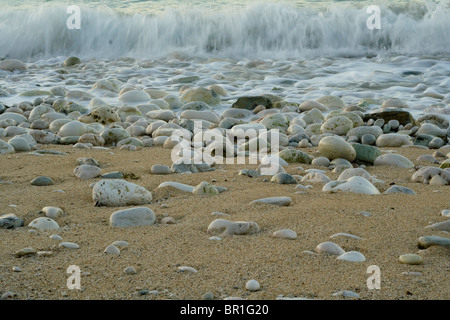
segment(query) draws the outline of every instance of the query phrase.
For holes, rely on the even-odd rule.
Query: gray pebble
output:
[[[46,186],[53,185],[54,183],[52,179],[48,177],[44,176],[41,176],[36,178],[31,181],[31,185],[36,186]]]

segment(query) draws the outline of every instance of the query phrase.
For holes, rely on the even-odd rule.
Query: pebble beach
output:
[[[268,58],[265,50],[260,57],[223,57],[229,53],[216,54],[177,50],[158,59],[135,57],[133,48],[129,55],[109,59],[93,58],[81,52],[75,55],[48,52],[43,56],[27,57],[0,51],[0,299],[27,300],[217,300],[234,299],[257,300],[449,300],[450,206],[450,60],[448,52],[409,55],[401,53],[278,58]],[[78,287],[70,287],[74,269],[78,270]],[[286,8],[278,4],[271,8],[283,13]],[[250,14],[262,7],[249,7]]]

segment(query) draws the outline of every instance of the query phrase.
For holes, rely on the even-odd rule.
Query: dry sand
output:
[[[419,251],[417,244],[419,236],[436,235],[448,237],[446,233],[423,228],[429,224],[445,220],[440,214],[441,210],[450,208],[450,186],[436,187],[410,181],[414,170],[386,167],[368,167],[366,171],[387,183],[379,191],[384,191],[393,183],[413,189],[418,194],[368,195],[321,192],[322,184],[317,184],[306,194],[296,193],[295,185],[281,185],[263,181],[264,177],[254,178],[238,175],[239,169],[256,169],[257,165],[222,165],[212,172],[192,174],[151,175],[150,169],[153,164],[171,165],[169,150],[158,147],[146,148],[134,152],[122,150],[75,149],[70,146],[47,145],[40,148],[67,152],[67,156],[20,154],[0,156],[0,178],[13,184],[0,184],[0,214],[13,213],[25,221],[25,227],[10,230],[0,229],[0,294],[11,290],[21,299],[200,299],[205,292],[212,292],[216,300],[232,296],[248,299],[275,299],[279,296],[321,299],[343,299],[331,295],[337,291],[350,290],[359,294],[361,299],[450,299],[450,251],[442,247],[432,247]],[[72,174],[79,157],[93,157],[104,165],[102,173],[118,170],[136,177],[126,179],[152,191],[154,202],[148,206],[157,216],[156,225],[146,227],[116,228],[109,226],[109,215],[122,208],[95,207],[89,185],[100,179],[82,180]],[[262,230],[259,234],[224,237],[221,241],[211,240],[206,228],[217,217],[210,215],[214,211],[228,213],[227,219],[234,221],[256,221]],[[58,232],[30,232],[28,225],[45,205],[61,207],[67,214],[57,220],[61,228]],[[229,190],[215,196],[198,196],[168,188],[157,190],[159,184],[168,180],[193,185],[214,180]],[[312,250],[323,241],[333,241],[347,251],[355,250],[362,252],[368,261],[360,263],[337,260],[334,256],[314,255],[303,251]],[[288,195],[293,201],[289,207],[248,203],[256,198]],[[81,290],[69,290],[66,285],[69,276],[65,271],[70,264],[81,267]],[[369,265],[378,265],[381,271],[381,289],[368,289],[367,280],[370,275],[366,272]],[[14,251],[30,246],[40,251],[53,251],[53,256],[15,258]],[[102,251],[115,240],[126,240],[130,245],[118,256],[105,255]],[[398,256],[407,253],[419,253],[424,259],[423,265],[406,265],[398,262]],[[433,151],[414,148],[389,148],[397,151],[417,164],[416,157]],[[286,228],[294,230],[299,236],[294,240],[271,238],[272,232]],[[44,187],[30,186],[30,180],[41,175],[50,176],[56,184]],[[65,241],[78,243],[81,249],[73,250],[58,247],[59,242],[48,237],[56,233]],[[258,292],[248,292],[244,286],[249,279],[256,279],[262,285]],[[342,232],[357,235],[365,240],[342,237],[330,239],[331,235]],[[290,164],[286,171],[292,174],[302,174],[298,164]],[[193,266],[199,273],[178,272],[178,266]],[[164,225],[159,222],[165,216],[174,217],[176,224]],[[139,295],[138,290],[159,290],[159,295]],[[122,270],[133,265],[138,274],[126,276]],[[315,148],[307,148],[307,153],[317,156]],[[401,274],[404,272],[420,272],[422,276]],[[361,210],[371,212],[371,217],[360,215]],[[13,266],[21,267],[22,272],[13,272]],[[336,179],[338,174],[329,172],[330,178]],[[312,166],[301,164],[305,170]],[[163,202],[168,208],[160,208]]]

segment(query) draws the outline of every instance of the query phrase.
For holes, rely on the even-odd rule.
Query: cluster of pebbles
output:
[[[48,91],[24,92],[23,97],[38,96],[31,102],[27,100],[13,105],[0,104],[0,158],[16,153],[57,154],[64,156],[62,152],[46,150],[44,145],[71,145],[75,148],[104,150],[108,152],[115,149],[134,151],[162,148],[175,150],[176,145],[187,142],[171,138],[174,131],[183,131],[189,139],[178,159],[170,166],[158,164],[151,167],[151,174],[158,175],[192,174],[216,170],[217,163],[226,163],[225,159],[210,151],[219,150],[231,158],[239,156],[256,157],[261,165],[256,169],[243,169],[237,173],[251,178],[264,176],[264,165],[276,163],[276,172],[262,181],[291,185],[300,193],[307,192],[311,184],[323,184],[322,191],[330,193],[345,192],[374,195],[396,193],[415,195],[415,190],[399,185],[386,186],[385,182],[370,174],[367,169],[373,166],[384,166],[386,170],[405,169],[413,170],[410,181],[443,187],[447,195],[450,182],[450,128],[448,119],[444,115],[428,114],[414,118],[405,102],[395,98],[383,101],[364,99],[357,104],[349,106],[338,96],[325,96],[315,101],[307,101],[297,104],[272,94],[236,97],[224,110],[220,109],[229,98],[225,89],[217,84],[207,88],[183,85],[178,94],[157,90],[130,87],[110,79],[97,81],[91,90],[107,97],[117,96],[120,107],[111,106],[89,92],[67,90],[63,87],[54,87]],[[152,191],[128,181],[121,171],[102,173],[101,165],[94,158],[80,158],[72,173],[91,187],[92,201],[94,206],[127,207],[110,214],[110,227],[150,226],[156,223],[155,213],[145,205],[153,203]],[[262,228],[254,221],[229,221],[224,213],[215,212],[216,218],[205,231],[213,241],[228,236],[258,234]],[[169,187],[200,196],[215,196],[223,192],[227,192],[227,188],[204,181],[195,186],[168,180],[159,185],[157,189]],[[331,255],[348,262],[364,262],[367,258],[359,251],[346,251],[330,240],[317,245],[314,251],[304,251],[314,255]],[[26,224],[29,228],[44,231],[56,231],[60,229],[57,220],[65,214],[62,208],[47,206],[41,209],[42,216]],[[279,141],[271,141],[269,134],[248,139],[239,145],[229,134],[239,130],[279,130]],[[438,236],[425,236],[418,239],[418,248],[423,249],[433,246],[450,247],[450,238]],[[200,123],[202,132],[213,129],[222,134],[223,140],[220,144],[207,138],[195,140],[194,122]],[[291,206],[291,197],[254,198],[253,205]],[[24,221],[13,214],[0,215],[0,227],[7,229],[25,227]],[[434,230],[450,232],[448,208],[442,208],[442,221],[426,227]],[[425,153],[416,159],[408,159],[390,148],[422,148]],[[40,251],[27,247],[13,253],[19,258],[26,256],[52,256],[52,251]],[[290,175],[283,168],[291,164],[310,164],[316,169],[300,170],[301,175]],[[117,241],[104,248],[105,254],[120,256],[120,248],[128,246],[125,241]],[[405,253],[399,257],[399,263],[418,264],[423,262],[421,255]],[[272,237],[294,240],[298,237],[292,229],[282,229],[273,233]],[[20,61],[1,62],[4,70],[16,71],[25,68]],[[80,249],[78,244],[64,241],[57,235],[50,236],[59,242],[59,248]],[[55,184],[49,177],[39,177],[32,181],[31,185],[42,186]],[[251,291],[261,290],[259,283],[253,279],[245,287]],[[73,57],[65,61],[65,67],[75,67],[81,62]],[[179,272],[198,272],[193,267],[179,267]],[[335,294],[352,297],[358,294],[348,291]],[[123,271],[127,274],[135,274],[136,270],[130,266]],[[161,223],[176,223],[172,217],[166,217]],[[331,180],[329,172],[340,174],[337,180]],[[268,153],[263,157],[253,154],[252,150]],[[362,239],[352,234],[335,234],[340,236]],[[310,153],[311,148],[317,148],[316,157]],[[268,154],[276,145],[277,154]],[[85,107],[80,101],[89,101],[89,107]],[[12,296],[7,292],[4,298]]]

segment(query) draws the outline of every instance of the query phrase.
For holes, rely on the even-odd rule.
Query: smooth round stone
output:
[[[47,218],[56,219],[60,217],[64,214],[63,210],[61,208],[48,206],[46,207],[45,207],[41,210]]]
[[[318,183],[326,184],[327,183],[331,181],[329,177],[322,173],[313,171],[314,172],[310,172],[301,179],[301,182]]]
[[[284,114],[280,113],[274,113],[263,118],[260,122],[260,124],[264,125],[268,130],[274,129],[278,129],[282,132],[286,132],[289,126],[289,121],[287,117]]]
[[[60,228],[57,222],[47,217],[39,217],[30,222],[28,226],[42,231],[54,230],[58,230]]]
[[[119,255],[120,253],[120,252],[119,248],[114,245],[109,245],[104,251],[104,253],[114,255]]]
[[[439,163],[436,158],[431,155],[427,154],[425,154],[418,156],[419,157],[415,160],[417,161],[428,162],[435,163]]]
[[[91,111],[88,115],[84,115],[77,119],[81,122],[86,123],[90,123],[95,122],[100,124],[105,125],[120,121],[120,118],[113,108],[106,106],[100,106]]]
[[[272,177],[271,182],[274,182],[280,184],[296,184],[298,183],[296,179],[291,175],[286,173],[277,173]]]
[[[338,135],[346,135],[353,127],[353,122],[348,118],[344,116],[338,116],[331,118],[324,122],[320,128],[320,133],[324,134],[325,133],[330,133]]]
[[[316,246],[318,247],[315,248],[315,252],[321,254],[340,255],[346,252],[338,245],[332,242],[328,241],[327,242],[323,242]]]
[[[9,140],[8,143],[13,147],[16,152],[20,152],[22,151],[24,152],[31,151],[31,148],[27,140],[21,137],[16,136]],[[1,145],[0,147],[1,149]],[[0,152],[1,154],[1,150]]]
[[[137,272],[135,268],[131,266],[132,267],[128,267],[124,269],[123,273],[129,275],[133,275],[137,274]]]
[[[376,126],[360,126],[352,129],[347,132],[347,136],[357,136],[360,140],[365,135],[371,135],[377,138],[381,135],[383,134],[383,130],[380,127]]]
[[[61,242],[59,245],[59,247],[61,247],[69,249],[78,249],[81,247],[78,244],[70,242]]]
[[[442,246],[447,248],[450,249],[450,239],[438,236],[423,236],[418,239],[418,245],[419,249],[425,249],[431,246]]]
[[[146,115],[147,118],[151,119],[155,119],[162,120],[168,122],[172,120],[177,118],[176,114],[173,111],[169,110],[152,110],[154,111],[149,111]]]
[[[417,193],[413,191],[413,190],[406,187],[395,185],[393,185],[382,194],[387,194],[400,193],[414,195]]]
[[[327,192],[340,190],[346,192],[351,192],[361,194],[366,194],[371,195],[376,194],[380,194],[379,190],[370,182],[366,179],[362,177],[358,176],[350,177],[346,182],[340,181],[332,181],[328,183],[323,187],[322,191]]]
[[[135,90],[131,90],[123,93],[119,96],[119,102],[130,103],[147,102],[151,100],[151,97],[145,91]]]
[[[57,144],[60,142],[61,138],[57,135],[51,132],[46,131],[42,130],[30,130],[29,133],[34,139],[37,143],[44,144]]]
[[[314,109],[318,109],[320,111],[328,111],[328,107],[319,102],[310,100],[311,101],[306,101],[300,104],[299,107],[299,111],[303,112],[305,111],[309,111]]]
[[[385,154],[380,156],[375,159],[374,164],[376,166],[391,166],[403,168],[412,168],[415,166],[414,165],[410,160],[405,157],[401,155],[395,154]]]
[[[192,192],[193,194],[198,195],[215,195],[219,194],[219,192],[216,187],[213,186],[207,182],[201,182],[200,184],[195,187],[194,188]]]
[[[137,208],[126,209],[117,211],[113,213],[110,217],[110,225],[114,227],[122,227],[143,226],[147,226],[155,224],[156,217],[153,211],[146,207],[135,207]]]
[[[78,121],[72,121],[63,125],[59,130],[58,134],[60,137],[77,136],[79,137],[86,133],[86,126],[85,124]]]
[[[330,95],[328,95],[317,99],[316,101],[332,109],[341,109],[345,108],[346,104],[345,104],[344,100],[339,97]]]
[[[121,247],[124,248],[129,246],[129,243],[127,241],[119,240],[117,241],[113,241],[115,242],[111,243],[117,247]]]
[[[210,234],[218,236],[243,235],[247,235],[257,233],[261,230],[260,229],[257,223],[253,222],[239,221],[235,222],[223,219],[216,219],[208,225],[207,232]]]
[[[436,137],[437,138],[433,138],[428,145],[429,148],[432,149],[438,149],[442,147],[445,143],[443,139]]]
[[[104,146],[105,144],[105,139],[100,136],[99,134],[93,133],[86,133],[79,137],[78,142],[83,143],[89,143],[93,145],[94,146]]]
[[[75,176],[81,179],[91,179],[100,176],[101,172],[101,170],[99,167],[90,165],[80,165],[82,166],[77,166],[74,170],[74,172]]]
[[[171,168],[169,166],[163,165],[153,165],[151,168],[151,173],[154,174],[160,174],[164,175],[165,174],[170,174],[171,172]]]
[[[162,146],[164,145],[166,141],[170,139],[168,136],[157,136],[157,137],[153,139],[153,142],[154,146]]]
[[[363,144],[354,143],[352,146],[356,152],[356,156],[355,160],[358,161],[366,162],[372,164],[374,163],[375,159],[381,155],[381,151],[376,147]]]
[[[330,160],[328,158],[324,157],[318,157],[314,159],[313,159],[311,163],[312,166],[327,167],[330,165]]]
[[[17,59],[7,59],[0,62],[0,70],[3,70],[11,72],[18,71],[23,71],[27,69],[26,64],[23,62]]]
[[[431,123],[422,123],[416,133],[416,135],[419,135],[424,134],[433,136],[438,137],[445,138],[447,133],[446,129],[442,129],[436,125],[435,125]]]
[[[0,215],[0,228],[11,229],[12,229],[24,226],[24,221],[13,214],[2,214],[4,215]]]
[[[214,300],[214,296],[213,293],[209,292],[206,292],[206,293],[202,295],[201,299],[204,300]]]
[[[213,90],[208,89],[200,87],[196,87],[198,88],[191,88],[186,90],[181,93],[180,99],[183,103],[187,103],[196,101],[200,101],[205,103],[211,106],[214,106],[220,104],[221,100],[220,96]]]
[[[414,254],[404,254],[399,256],[399,262],[403,264],[415,265],[422,264],[423,262],[423,260],[421,256]]]
[[[323,156],[331,160],[338,158],[342,158],[347,160],[351,162],[356,158],[356,152],[352,146],[341,138],[334,136],[328,136],[321,139],[318,145],[319,153]]]
[[[62,237],[56,234],[52,235],[49,237],[54,240],[61,241],[62,239]]]
[[[297,234],[295,231],[288,229],[282,229],[284,230],[279,230],[274,232],[272,236],[272,237],[277,238],[289,239],[293,240],[297,238]]]
[[[260,285],[259,282],[253,279],[246,282],[245,288],[249,291],[258,291],[260,289]]]
[[[15,153],[15,150],[13,146],[6,142],[2,140],[0,140],[0,155],[9,154]]]
[[[359,299],[360,296],[356,293],[355,292],[346,290],[344,290],[331,294],[334,296],[341,296],[345,298],[352,298]]]
[[[72,56],[74,57],[69,57],[64,61],[63,65],[64,67],[68,67],[80,64],[81,62],[81,60],[77,57]]]
[[[366,259],[364,255],[357,251],[348,251],[350,252],[346,252],[338,256],[337,259],[342,260],[353,262],[362,262],[366,261]]]
[[[412,145],[412,144],[410,136],[404,134],[394,133],[389,133],[387,134],[383,134],[378,137],[376,141],[376,146],[379,147],[400,147],[406,145]]]
[[[98,182],[94,185],[92,192],[93,200],[97,206],[116,206],[139,205],[151,203],[152,197],[151,193],[146,189],[138,185],[119,179],[106,179]]]
[[[443,161],[439,167],[441,169],[443,169],[450,168],[450,159],[447,159]]]
[[[249,136],[249,132],[250,133],[254,134],[250,136],[257,136],[259,132],[259,130],[266,130],[265,126],[259,123],[249,123],[247,124],[239,124],[232,127],[230,133],[235,137],[239,139],[240,138],[244,138]]]
[[[337,180],[340,181],[346,181],[352,177],[359,176],[364,178],[370,181],[371,180],[371,176],[370,175],[367,171],[362,168],[350,168],[345,170],[340,174],[340,175]]]
[[[161,224],[175,224],[176,222],[174,218],[170,217],[165,217],[161,219]]]
[[[408,108],[407,104],[402,100],[397,98],[392,98],[387,100],[381,105],[381,109],[392,108]]]
[[[105,143],[105,145],[109,145],[113,143],[116,143],[120,141],[130,137],[130,135],[125,129],[117,127],[118,128],[112,128],[103,130],[100,134],[100,136],[104,139]]]
[[[284,160],[288,163],[301,163],[310,164],[314,158],[306,153],[299,150],[291,149],[284,149],[278,153],[278,157],[279,157]]]
[[[442,186],[447,185],[447,181],[440,176],[438,175],[434,175],[429,182],[430,185],[438,186]]]
[[[448,217],[446,218],[450,218],[450,211],[449,209],[445,209],[441,211],[441,216]]]
[[[129,137],[124,139],[123,139],[117,142],[117,147],[128,146],[142,147],[143,145],[142,141],[134,137]]]
[[[398,120],[394,119],[390,120],[389,120],[388,124],[389,124],[392,130],[397,130],[399,128],[400,124],[400,122]]]
[[[361,143],[365,145],[374,145],[376,141],[376,137],[374,135],[370,134],[364,134],[361,138]]]
[[[270,197],[268,198],[264,198],[251,201],[250,204],[259,203],[269,204],[273,205],[282,206],[288,206],[290,205],[292,201],[291,198],[287,197]]]

